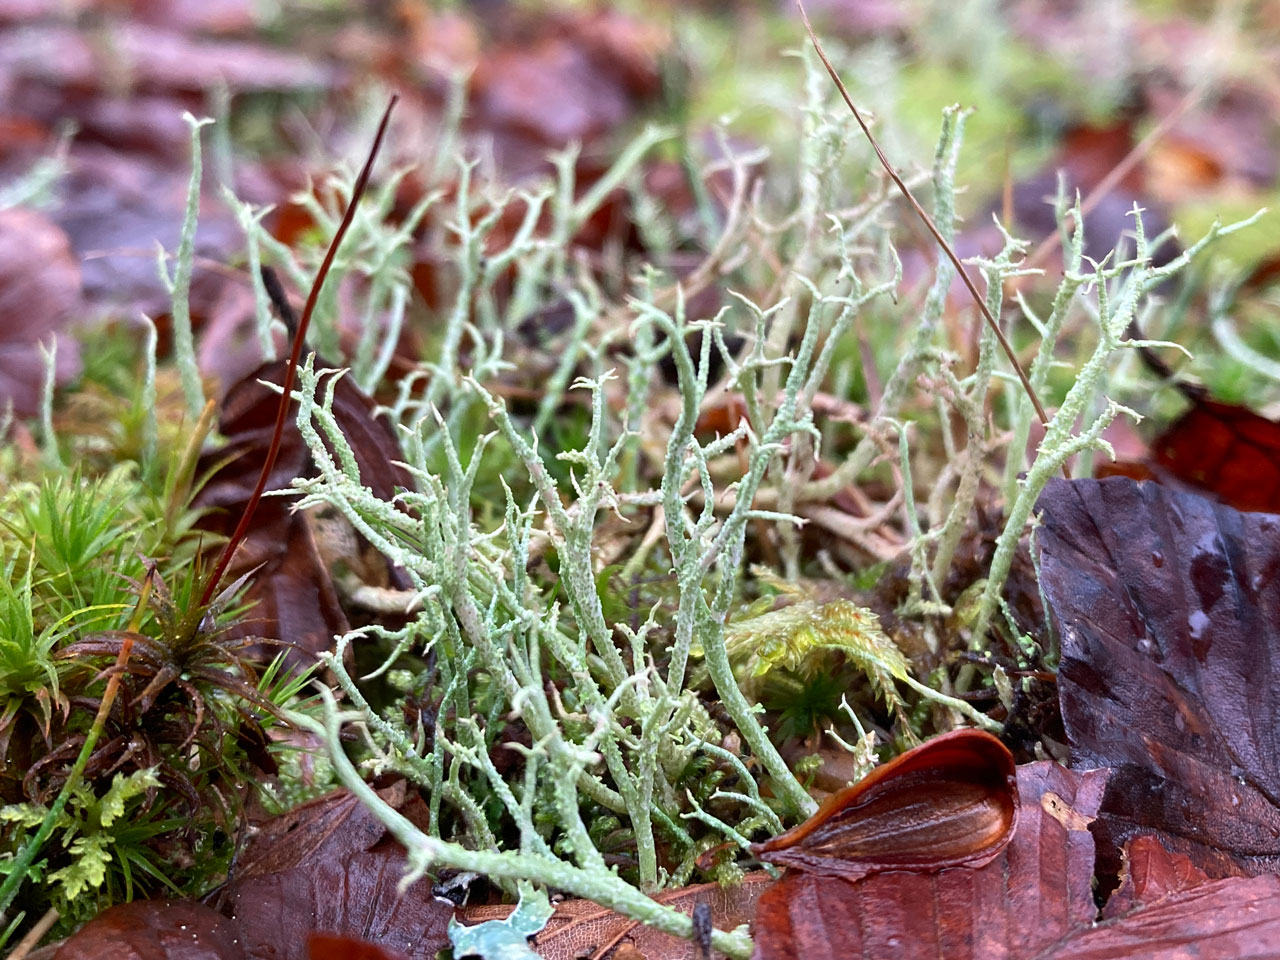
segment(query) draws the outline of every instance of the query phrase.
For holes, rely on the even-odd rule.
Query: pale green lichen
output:
[[[555,182],[514,194],[484,196],[473,162],[460,162],[455,192],[430,212],[452,235],[440,254],[453,272],[452,296],[438,308],[430,358],[402,383],[385,413],[398,430],[414,487],[385,502],[371,494],[331,407],[336,374],[307,363],[300,372],[298,426],[315,459],[316,477],[295,482],[302,507],[330,504],[407,575],[414,587],[397,601],[410,617],[404,628],[366,627],[342,638],[328,662],[351,709],[330,702],[326,723],[298,719],[327,738],[336,772],[406,845],[416,872],[443,866],[483,873],[509,890],[525,880],[584,896],[674,934],[691,935],[691,920],[647,895],[689,877],[710,836],[744,849],[759,831],[775,832],[817,806],[763,728],[751,681],[776,670],[804,672],[816,657],[841,652],[895,705],[903,684],[948,722],[999,726],[958,696],[945,663],[924,684],[872,615],[851,601],[797,597],[779,609],[743,611],[745,599],[767,579],[743,576],[749,530],[764,530],[791,579],[808,563],[795,531],[807,522],[842,531],[876,555],[873,526],[898,522],[911,588],[898,616],[919,623],[936,654],[943,617],[955,617],[982,646],[1039,489],[1075,453],[1104,445],[1100,432],[1123,407],[1101,398],[1126,326],[1153,287],[1187,263],[1213,236],[1165,267],[1152,267],[1138,217],[1136,257],[1084,271],[1081,225],[1068,240],[1066,273],[1045,321],[1020,302],[1026,321],[1044,337],[1029,378],[1043,392],[1062,332],[1093,312],[1099,336],[1030,465],[1021,461],[1032,414],[988,329],[979,336],[976,368],[962,377],[942,335],[953,268],[942,259],[875,409],[827,477],[814,478],[816,453],[832,436],[814,409],[856,322],[896,294],[901,274],[886,225],[892,196],[875,182],[859,204],[846,189],[849,122],[831,111],[811,64],[804,140],[783,209],[750,190],[750,164],[721,140],[732,187],[720,237],[687,284],[666,285],[656,269],[639,270],[624,303],[571,263],[571,238],[614,186],[630,182],[640,160],[669,133],[647,130],[594,188],[576,196],[573,151],[555,157]],[[553,294],[563,294],[573,318],[531,417],[514,412],[499,385],[514,355],[509,339]],[[404,653],[433,658],[435,675],[396,672],[398,688],[436,691],[432,735],[394,711],[376,712],[342,663],[345,649],[368,637],[391,646],[382,674]],[[1012,502],[988,577],[959,594],[967,609],[957,612],[941,593],[984,487],[999,483],[990,461],[1013,442],[1004,483]],[[377,797],[345,754],[338,732],[344,722],[362,731],[366,771],[398,770],[427,791],[432,828],[423,833]],[[617,563],[630,584],[644,571],[671,584],[662,600],[618,618],[606,603],[610,524],[637,530],[633,553]],[[931,179],[935,221],[947,239],[955,232],[955,168],[966,114],[947,110]],[[915,384],[931,382],[949,462],[917,490]],[[869,518],[834,517],[824,503],[883,463],[902,487]],[[1005,281],[1024,275],[1021,242],[1008,235],[998,256],[980,262],[992,316],[1002,313]],[[742,285],[712,318],[689,318],[685,291],[730,275]],[[602,824],[625,830],[634,849],[633,885],[607,864],[597,840]],[[375,278],[405,237],[374,228],[374,203],[362,269]],[[522,772],[508,783],[492,760],[502,729],[522,729]],[[394,328],[359,345],[352,360],[364,383],[380,371]],[[750,252],[763,242],[792,252],[791,269],[766,283]],[[738,398],[743,416],[722,436],[698,430],[701,414]],[[674,401],[660,417],[655,410],[658,363],[666,358],[675,369]],[[874,739],[850,707],[856,743],[831,735],[868,768]],[[715,931],[712,942],[731,957],[750,955],[744,931]],[[583,411],[573,442],[548,445],[566,408]],[[670,238],[659,210],[640,204],[647,235]],[[701,786],[688,772],[717,768],[733,787]],[[713,720],[697,689],[709,677],[721,715]],[[509,208],[523,211],[504,242],[496,230]],[[953,416],[964,426],[963,446],[953,442],[944,424]],[[554,555],[554,577],[535,573]],[[504,845],[497,820],[519,841]],[[440,835],[446,809],[455,832]]]

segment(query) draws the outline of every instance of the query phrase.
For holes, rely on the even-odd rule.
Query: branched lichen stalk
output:
[[[406,848],[411,866],[410,880],[433,866],[443,866],[497,878],[525,879],[599,903],[664,932],[687,939],[693,937],[692,917],[654,901],[601,864],[575,865],[553,858],[525,852],[470,850],[458,844],[427,836],[388,804],[363,779],[345,755],[339,732],[340,718],[331,695],[322,690],[326,703],[325,723],[299,714],[292,718],[296,724],[325,738],[339,778]],[[713,946],[730,957],[745,960],[752,955],[753,945],[745,931],[712,931]]]
[[[172,319],[175,355],[179,367],[181,382],[189,413],[193,418],[199,416],[205,402],[192,333],[189,300],[189,294],[194,258],[194,245],[201,192],[202,168],[202,154],[200,140],[200,128],[213,122],[210,118],[197,119],[189,113],[184,113],[183,118],[190,126],[192,159],[192,167],[174,275],[171,281],[161,260],[162,277],[172,296]]]

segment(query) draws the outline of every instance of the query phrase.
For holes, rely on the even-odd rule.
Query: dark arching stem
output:
[[[344,216],[331,242],[313,283],[294,335],[271,441],[259,478],[235,530],[225,546],[203,590],[201,605],[207,605],[214,595],[235,551],[246,535],[262,496],[279,453],[291,398],[291,393],[309,324],[325,279],[341,242],[353,219],[356,208],[367,186],[371,171],[385,135],[391,113],[398,100],[398,95],[393,95],[384,113],[368,157],[356,181]]]

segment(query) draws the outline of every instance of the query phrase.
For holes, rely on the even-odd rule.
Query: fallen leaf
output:
[[[1168,852],[1153,835],[1140,835],[1126,845],[1124,860],[1125,869],[1120,885],[1109,899],[1103,912],[1105,919],[1122,916],[1140,905],[1161,901],[1206,882],[1209,877],[1185,856]]]
[[[1280,649],[1280,517],[1245,513],[1192,494],[1116,476],[1102,480],[1052,481],[1039,500],[1042,584],[1061,634],[1060,700],[1073,768],[1113,768],[1095,829],[1103,877],[1119,874],[1118,852],[1126,840],[1140,833],[1155,833],[1169,850],[1184,854],[1211,877],[1280,871],[1280,689],[1271,677]]]
[[[187,900],[160,900],[135,901],[114,906],[95,917],[64,942],[54,955],[55,960],[240,960],[246,956],[236,924],[199,902]]]
[[[311,934],[308,938],[308,960],[404,960],[404,955],[371,942],[350,937],[331,934]]]
[[[1018,811],[1018,796],[1012,755],[994,736],[978,730],[958,730],[936,737],[877,768],[859,782],[830,796],[813,816],[800,825],[751,849],[761,861],[820,875],[855,880],[873,872],[906,869],[928,872],[963,863],[981,864],[994,858],[1014,834]]]
[[[68,159],[68,172],[56,185],[52,218],[66,231],[82,269],[85,299],[107,312],[136,316],[140,312],[156,318],[169,314],[172,298],[159,279],[156,264],[157,244],[171,254],[178,249],[190,175],[188,147],[178,154],[180,166],[158,161],[146,155],[119,153],[95,144],[77,145]],[[210,311],[227,279],[223,273],[208,268],[209,262],[225,263],[243,246],[239,230],[223,205],[207,194],[202,198],[194,248],[197,260],[193,270],[190,304],[195,321]]]
[[[132,20],[106,20],[93,32],[67,24],[41,23],[23,25],[11,31],[0,53],[0,70],[18,81],[33,80],[52,85],[93,90],[101,89],[105,77],[126,88],[145,91],[209,91],[224,83],[231,91],[326,89],[334,79],[331,69],[297,53],[260,44],[209,38]]]
[[[484,52],[472,77],[468,126],[493,139],[493,152],[505,175],[516,180],[547,168],[546,153],[574,142],[592,145],[630,119],[639,104],[656,97],[661,87],[657,54],[666,42],[664,31],[617,12],[603,11],[585,15],[551,15],[507,24],[505,37]]]
[[[1276,103],[1275,92],[1262,84],[1253,85],[1239,78],[1217,88],[1184,114],[1166,135],[1154,144],[1145,164],[1149,189],[1168,203],[1185,202],[1190,192],[1209,188],[1233,190],[1267,188],[1275,183],[1280,161],[1273,140]],[[1149,78],[1143,85],[1149,114],[1153,122],[1179,109],[1188,92],[1166,74]],[[1171,48],[1184,54],[1191,45],[1176,33],[1168,38]],[[1201,33],[1206,46],[1217,42],[1202,25],[1183,21]]]
[[[250,532],[231,563],[230,577],[257,568],[245,599],[258,603],[245,632],[278,640],[303,653],[289,655],[291,662],[306,666],[309,656],[331,647],[334,635],[348,632],[349,624],[336,596],[328,566],[321,558],[307,517],[292,513],[286,500],[269,497],[261,503]],[[275,361],[258,367],[228,391],[223,400],[220,429],[227,443],[201,457],[199,472],[215,471],[195,499],[196,505],[213,510],[202,523],[206,529],[229,534],[247,503],[266,457],[280,397],[259,381],[282,383],[286,361]],[[381,499],[392,500],[398,488],[411,488],[411,477],[397,462],[401,455],[389,425],[374,417],[375,403],[345,375],[334,384],[333,412],[350,444],[363,482]],[[306,445],[293,425],[298,404],[292,405],[279,454],[266,489],[288,489],[294,477],[309,476],[314,468]],[[406,585],[392,568],[383,563],[382,576],[399,588]]]
[[[1225,503],[1242,511],[1280,512],[1280,424],[1245,408],[1207,400],[1198,400],[1191,409],[1152,442],[1151,451],[1154,462],[1177,478],[1199,490],[1211,493]]]
[[[5,318],[0,326],[0,420],[9,402],[18,416],[27,417],[38,413],[45,367],[40,348],[57,343],[56,373],[59,383],[79,374],[79,351],[75,341],[65,336],[64,327],[75,318],[81,303],[81,277],[65,233],[40,212],[22,208],[0,210],[0,317]]]
[[[951,960],[1021,960],[1042,955],[1073,931],[1089,928],[1096,914],[1092,891],[1094,841],[1088,830],[1068,827],[1072,820],[1048,815],[1041,801],[1050,793],[1079,817],[1092,817],[1101,798],[1106,772],[1074,773],[1048,760],[1017,768],[1020,811],[1011,841],[983,866],[953,866],[938,870],[886,870],[855,881],[791,869],[761,896],[754,925],[755,960],[802,960],[817,957],[838,957],[842,960],[910,960],[943,957]]]
[[[1249,878],[1232,878],[1197,884],[1187,859],[1167,852],[1154,839],[1143,837],[1130,843],[1128,855],[1147,876],[1135,885],[1136,901],[1116,903],[1124,888],[1111,898],[1104,915],[1111,919],[1075,931],[1065,943],[1040,955],[1046,960],[1237,960],[1246,957],[1272,957],[1280,953],[1280,877],[1271,875]],[[1173,878],[1175,889],[1163,886]],[[1178,886],[1185,879],[1190,885]]]
[[[430,879],[420,880],[400,891],[408,858],[403,848],[388,835],[384,826],[351,794],[340,790],[263,824],[239,860],[233,876],[217,897],[221,912],[237,921],[247,955],[275,960],[308,960],[308,937],[315,932],[372,941],[411,960],[434,960],[436,952],[448,944],[446,930],[454,908],[432,897]],[[426,826],[427,810],[421,799],[408,793],[402,781],[380,792],[384,798],[418,826]]]

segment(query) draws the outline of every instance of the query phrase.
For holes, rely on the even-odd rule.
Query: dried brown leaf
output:
[[[874,873],[856,881],[791,870],[761,897],[753,930],[756,944],[755,960],[804,960],[816,957],[839,957],[843,960],[921,960],[945,957],[951,960],[1018,960],[1039,956],[1073,931],[1090,926],[1096,913],[1092,893],[1094,843],[1087,826],[1100,800],[1105,772],[1077,774],[1044,760],[1017,768],[1020,814],[1011,842],[993,859],[979,867],[955,866],[933,871],[897,870]]]
[[[404,849],[388,835],[384,826],[348,792],[339,791],[264,824],[243,855],[234,876],[219,895],[222,912],[237,921],[247,955],[275,960],[308,960],[308,936],[317,932],[371,941],[410,960],[433,960],[437,951],[448,944],[447,927],[454,908],[433,898],[430,880],[421,880],[400,891],[408,860]],[[381,791],[384,798],[412,821],[424,827],[428,811],[419,797],[407,794],[403,782]]]
[[[195,901],[148,900],[119,904],[98,915],[62,944],[54,956],[54,960],[241,960],[246,956],[235,924],[211,909]]]
[[[546,927],[534,939],[534,947],[544,960],[619,959],[627,950],[646,960],[696,960],[698,954],[692,941],[668,935],[587,900],[567,900],[558,904]],[[739,884],[727,887],[710,883],[665,891],[654,896],[655,900],[689,915],[699,902],[710,906],[712,923],[720,929],[730,929],[749,922],[754,913],[757,900],[771,881],[766,873],[749,873]],[[505,919],[514,908],[510,906],[472,906],[459,910],[459,920],[468,924]]]

